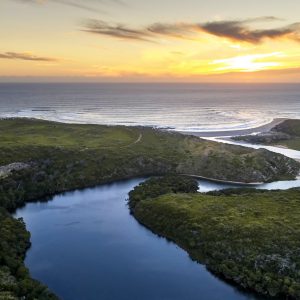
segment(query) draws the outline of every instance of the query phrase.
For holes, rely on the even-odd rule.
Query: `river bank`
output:
[[[265,125],[258,127],[245,130],[212,132],[181,132],[184,134],[196,136],[211,141],[232,145],[240,146],[255,149],[263,149],[286,156],[300,162],[300,152],[299,148],[300,134],[300,120],[294,120],[278,118]],[[285,138],[280,138],[282,134]]]
[[[293,119],[295,120],[286,120],[274,126],[268,131],[264,132],[260,132],[256,134],[250,135],[245,135],[232,137],[233,140],[238,141],[243,141],[248,143],[257,144],[262,144],[271,145],[284,148],[288,148],[300,151],[300,120]]]
[[[188,299],[193,300],[203,299],[220,300],[263,300],[263,297],[244,291],[233,285],[215,276],[203,266],[191,260],[186,252],[173,243],[153,233],[138,223],[129,211],[127,201],[129,191],[140,184],[145,179],[132,179],[78,191],[70,192],[52,197],[51,201],[39,203],[28,203],[25,207],[18,209],[15,216],[24,218],[27,227],[31,234],[32,246],[27,254],[25,262],[33,277],[38,279],[49,286],[57,295],[66,300],[82,299],[95,300],[129,300],[136,299],[151,300],[155,299],[176,300]]]
[[[21,220],[13,220],[7,211],[11,212],[30,201],[36,201],[59,193],[93,186],[122,179],[170,173],[188,173],[220,180],[252,182],[260,181],[265,182],[293,179],[297,176],[300,166],[292,160],[283,156],[264,151],[258,151],[241,147],[226,145],[176,133],[166,132],[151,128],[139,127],[84,125],[67,124],[29,119],[7,119],[0,121],[0,164],[5,174],[0,179],[0,206],[4,213],[0,217],[0,222],[7,224],[2,242],[7,243],[12,236],[19,238],[15,230],[16,226],[21,230],[26,238],[22,243],[30,244],[29,237]],[[20,297],[37,297],[43,293],[53,300],[55,296],[30,278],[30,274],[23,264],[26,252],[27,246],[21,251],[18,244],[15,244],[16,254],[12,259],[10,256],[11,250],[3,247],[0,254],[4,261],[1,271],[2,294],[9,295],[12,299]]]
[[[173,241],[188,252],[192,259],[204,264],[213,272],[243,287],[277,299],[300,299],[299,268],[300,257],[299,252],[299,213],[300,189],[294,189],[283,191],[269,191],[241,188],[208,193],[182,192],[170,189],[164,190],[165,178],[161,178],[143,183],[130,192],[130,208],[132,213],[139,222],[156,233]]]

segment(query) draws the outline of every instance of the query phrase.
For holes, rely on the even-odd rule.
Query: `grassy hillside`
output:
[[[263,150],[257,150],[201,140],[195,137],[161,131],[149,128],[134,128],[111,126],[65,124],[43,121],[22,119],[0,120],[0,205],[12,210],[26,200],[32,199],[71,189],[80,188],[114,180],[146,175],[170,173],[178,173],[198,175],[216,179],[247,182],[266,182],[281,179],[292,179],[298,174],[300,165],[291,159]],[[26,163],[26,167],[5,173],[6,167],[15,162]]]
[[[156,233],[174,241],[188,252],[192,258],[204,264],[215,273],[244,287],[269,296],[278,296],[284,299],[300,299],[300,189],[285,191],[258,191],[252,190],[230,191],[207,194],[194,193],[174,194],[166,194],[155,198],[141,197],[136,201],[132,211],[137,220],[151,229]],[[141,195],[141,186],[139,189],[130,193]]]
[[[300,150],[300,120],[287,120],[276,126],[269,132],[263,133],[256,135],[240,136],[232,138],[235,140],[240,140],[252,143],[284,146],[291,149]]]
[[[271,181],[278,179],[292,179],[298,174],[300,166],[295,161],[280,155],[263,150],[256,150],[201,140],[195,137],[161,131],[149,128],[138,127],[134,128],[115,126],[84,125],[64,124],[39,120],[19,119],[8,119],[0,121],[0,207],[11,212],[28,201],[34,201],[64,191],[87,187],[116,180],[142,176],[172,173],[180,173],[198,175],[218,179],[249,182]],[[0,253],[1,264],[0,275],[0,299],[10,299],[4,297],[24,296],[28,299],[53,299],[53,295],[46,292],[44,287],[31,280],[23,262],[24,255],[29,243],[29,236],[21,220],[14,220],[5,211],[0,220],[8,224],[1,236]],[[18,249],[10,264],[8,259],[11,249]],[[23,271],[21,276],[18,270]]]
[[[299,150],[300,152],[300,120],[287,120],[282,123],[276,126],[273,130],[277,132],[281,132],[286,134],[290,136],[290,138],[284,141],[283,142],[282,144],[287,147],[292,149]]]

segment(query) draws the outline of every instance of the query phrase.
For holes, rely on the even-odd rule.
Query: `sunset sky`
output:
[[[300,0],[254,0],[250,1],[238,0],[154,0],[150,1],[136,0],[0,0],[0,81],[139,81],[228,82],[300,82]]]

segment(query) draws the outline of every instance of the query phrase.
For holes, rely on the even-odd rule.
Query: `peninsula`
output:
[[[300,164],[292,159],[264,150],[258,150],[242,147],[222,144],[172,132],[161,131],[153,128],[91,125],[65,124],[33,119],[2,119],[0,123],[0,225],[0,258],[1,262],[0,273],[0,298],[9,299],[18,299],[24,297],[28,299],[56,299],[55,295],[37,281],[33,280],[23,262],[27,250],[30,246],[30,234],[26,229],[23,221],[14,219],[11,215],[14,210],[27,202],[40,200],[61,192],[93,186],[104,183],[135,177],[166,174],[170,173],[194,175],[220,180],[237,181],[246,183],[293,179],[299,174]]]
[[[257,144],[273,145],[275,146],[284,147],[300,151],[300,120],[294,119],[296,120],[283,120],[280,122],[272,123],[272,128],[269,127],[267,131],[258,131],[258,134],[245,135],[237,136],[232,137],[233,140],[238,141],[244,141],[248,143]]]
[[[300,299],[300,257],[299,253],[300,243],[300,188],[283,191],[269,191],[250,189],[235,189],[206,193],[197,193],[193,179],[170,176],[152,179],[141,184],[130,192],[129,205],[132,213],[138,221],[156,233],[173,241],[188,252],[191,258],[206,265],[209,270],[221,277],[246,289],[277,299]]]

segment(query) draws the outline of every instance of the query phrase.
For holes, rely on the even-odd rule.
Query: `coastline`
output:
[[[9,212],[31,200],[40,199],[46,195],[57,194],[65,191],[97,185],[109,181],[113,181],[127,177],[140,177],[171,172],[174,162],[179,164],[181,159],[180,171],[184,173],[204,170],[204,175],[211,177],[217,176],[222,173],[233,180],[246,178],[245,183],[266,178],[266,182],[272,179],[269,166],[266,162],[273,163],[277,156],[270,153],[255,153],[255,158],[263,163],[255,169],[262,175],[253,177],[247,164],[239,160],[239,154],[248,154],[247,150],[238,148],[241,152],[232,151],[231,147],[221,147],[217,146],[212,148],[215,155],[211,160],[211,167],[212,173],[205,174],[205,155],[203,151],[199,153],[194,150],[199,142],[197,138],[189,137],[174,133],[172,134],[148,128],[132,128],[132,131],[128,132],[128,127],[119,127],[72,125],[34,120],[2,120],[3,132],[7,136],[2,142],[4,150],[12,152],[12,161],[26,161],[34,156],[36,163],[32,168],[13,173],[13,181],[3,177],[4,194],[2,206]],[[15,137],[22,126],[22,148],[16,146],[6,150],[6,141],[15,141]],[[282,176],[282,180],[291,175],[281,168],[277,170],[277,176]],[[181,155],[180,149],[190,150],[187,158]],[[281,158],[292,167],[298,168],[293,161]],[[23,259],[26,253],[25,250],[20,259],[20,267],[25,268]],[[39,147],[35,146],[32,140],[33,127],[35,133],[34,138]],[[232,164],[233,159],[237,160],[239,168],[235,168]],[[135,149],[128,147],[121,147],[125,144],[130,145],[135,145]],[[3,160],[3,165],[12,162]],[[16,277],[16,283],[23,278]],[[57,140],[53,141],[52,136],[56,136]],[[194,162],[199,163],[193,169]],[[19,194],[25,195],[20,199]],[[26,242],[30,242],[28,235]],[[32,280],[28,274],[28,280]],[[203,144],[208,143],[202,140]],[[87,151],[80,151],[87,148]],[[33,292],[29,290],[27,294]]]
[[[193,178],[206,180],[211,182],[227,184],[237,185],[244,186],[258,186],[264,184],[264,182],[247,182],[229,181],[223,180],[206,177],[197,175],[189,174],[179,174],[181,175],[191,177]]]
[[[278,125],[287,120],[289,120],[286,118],[275,118],[269,123],[256,127],[245,129],[240,129],[224,131],[204,131],[200,132],[188,131],[178,131],[181,133],[187,135],[192,135],[200,137],[226,137],[243,135],[247,135],[259,132],[267,132],[271,130],[274,127]]]

